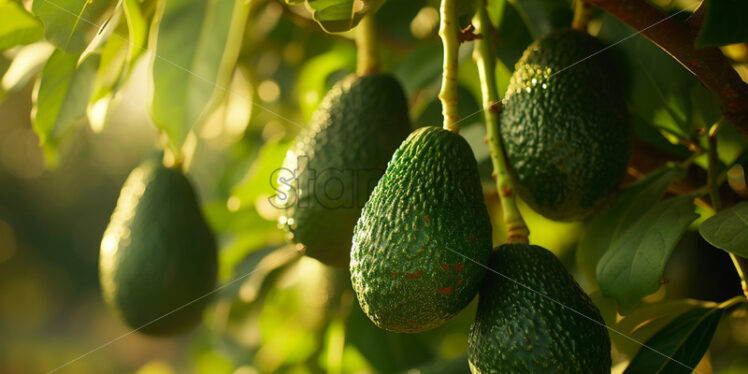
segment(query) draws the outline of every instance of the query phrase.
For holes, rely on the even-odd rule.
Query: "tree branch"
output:
[[[516,189],[505,158],[503,147],[499,132],[499,124],[501,107],[495,77],[495,64],[496,54],[492,47],[494,43],[492,26],[485,6],[481,5],[472,22],[483,37],[476,39],[473,53],[473,57],[476,62],[480,79],[487,134],[486,139],[490,149],[493,168],[493,176],[496,180],[496,184],[502,208],[502,214],[508,243],[529,243],[529,230],[517,206],[516,199]]]
[[[442,82],[442,86],[438,96],[442,105],[442,111],[444,119],[443,127],[447,130],[457,133],[459,130],[459,118],[457,102],[457,83],[459,42],[458,37],[460,33],[457,24],[457,0],[442,0],[440,8],[440,22],[439,35],[442,41],[444,52]]]
[[[683,22],[668,16],[643,0],[585,0],[589,3],[606,11],[640,32],[674,58],[701,81],[705,87],[715,94],[722,103],[721,110],[726,120],[733,124],[748,137],[748,86],[731,66],[728,60],[717,47],[695,49],[695,41],[703,19],[703,6],[698,9],[689,21]]]

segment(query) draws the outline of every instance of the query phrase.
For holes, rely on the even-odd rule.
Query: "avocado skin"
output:
[[[524,373],[610,373],[611,359],[609,334],[599,311],[552,252],[538,246],[521,244],[507,244],[498,248],[491,256],[490,267],[502,275],[489,271],[480,290],[477,314],[469,336],[468,357],[473,374]]]
[[[583,219],[596,210],[617,187],[625,174],[632,147],[632,132],[615,61],[609,51],[599,52],[607,47],[595,38],[583,32],[567,29],[553,32],[532,44],[517,64],[505,96],[500,128],[508,161],[511,165],[519,183],[518,190],[521,197],[536,211],[550,219],[566,221]]]
[[[304,246],[305,254],[329,265],[344,267],[348,266],[353,229],[363,207],[376,183],[383,173],[390,158],[399,145],[408,135],[411,129],[406,98],[400,83],[392,75],[378,73],[360,77],[350,76],[337,84],[329,91],[313,115],[310,127],[298,136],[284,163],[284,168],[296,171],[296,177],[290,181],[291,189],[297,195],[291,198],[280,221],[282,226],[289,232],[291,240]],[[308,161],[296,163],[299,158]]]
[[[155,335],[173,335],[193,327],[201,320],[202,312],[209,298],[205,296],[213,290],[216,282],[217,254],[215,240],[202,215],[193,189],[187,178],[179,171],[167,168],[155,159],[143,163],[131,172],[122,189],[115,209],[102,241],[100,257],[100,281],[104,299],[111,308],[115,310],[130,327],[146,334]]]
[[[398,149],[363,210],[354,232],[350,266],[352,283],[362,309],[377,326],[395,332],[420,332],[439,326],[463,309],[475,297],[486,270],[469,259],[480,262],[487,260],[491,249],[491,227],[482,192],[475,158],[468,144],[461,136],[437,127],[424,127],[414,131]]]

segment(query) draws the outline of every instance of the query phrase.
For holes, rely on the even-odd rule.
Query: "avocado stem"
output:
[[[377,72],[379,69],[379,62],[377,46],[376,28],[376,24],[373,13],[363,17],[356,28],[356,35],[355,40],[357,48],[357,75],[362,76],[368,74]]]
[[[499,121],[502,107],[498,95],[495,73],[495,54],[493,50],[493,29],[485,6],[480,6],[478,12],[472,21],[478,33],[484,36],[475,41],[473,57],[477,64],[480,80],[487,134],[486,140],[489,147],[493,166],[493,172],[502,208],[503,218],[508,243],[529,243],[529,230],[517,206],[515,184],[507,164],[499,132]]]
[[[439,35],[442,41],[444,51],[443,64],[442,85],[438,96],[442,104],[443,124],[444,129],[457,133],[459,132],[459,122],[457,86],[459,43],[458,37],[460,32],[457,22],[457,0],[442,0],[440,7],[440,22]]]
[[[591,5],[585,0],[575,0],[575,6],[574,15],[571,27],[576,30],[584,32],[588,32],[588,25],[592,15],[591,12]]]

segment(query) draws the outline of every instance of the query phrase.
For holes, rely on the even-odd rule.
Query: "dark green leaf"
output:
[[[611,207],[599,213],[587,226],[587,231],[579,243],[577,255],[577,262],[579,267],[591,283],[596,284],[595,269],[600,258],[610,249],[613,242],[650,208],[660,200],[677,174],[676,170],[669,168],[662,168],[651,173],[645,178],[620,192],[615,198]]]
[[[170,0],[163,5],[163,15],[159,23],[156,55],[153,61],[153,92],[151,106],[151,114],[155,124],[165,132],[169,138],[171,147],[176,151],[181,148],[189,132],[204,119],[210,110],[211,100],[225,94],[238,56],[249,8],[245,0],[194,1],[190,0]]]
[[[636,342],[644,342],[650,339],[660,330],[679,316],[678,315],[697,308],[708,308],[715,307],[717,304],[713,302],[702,301],[690,299],[682,299],[678,300],[667,300],[640,306],[630,313],[616,321],[617,317],[614,317],[613,322],[608,325],[613,326],[615,330],[624,334],[610,334],[611,340],[618,351],[629,357],[634,357],[641,347],[641,344]]]
[[[616,299],[620,307],[627,310],[643,297],[657,291],[664,267],[672,251],[691,222],[699,216],[694,213],[693,196],[684,195],[663,201],[650,209],[612,243],[611,247],[600,260],[596,268],[598,282],[604,295]]]
[[[499,24],[500,24],[503,18],[504,10],[506,6],[507,0],[487,0],[487,4],[486,6],[488,11],[489,17],[495,29]]]
[[[718,308],[698,308],[684,313],[671,322],[649,339],[630,363],[624,373],[628,374],[649,373],[691,373],[707,350],[721,318],[725,310]]]
[[[602,26],[597,36],[609,45],[614,45],[613,51],[618,54],[625,76],[624,82],[627,86],[627,102],[633,115],[639,115],[647,122],[663,130],[681,137],[689,137],[696,126],[693,117],[693,106],[714,105],[710,102],[692,101],[691,88],[700,83],[694,76],[669,55],[654,44],[614,17],[606,13],[602,18]]]
[[[33,0],[32,11],[41,20],[44,25],[46,39],[62,50],[69,53],[81,53],[95,37],[98,30],[106,24],[108,17],[112,15],[112,10],[118,1],[113,0],[98,0],[94,1],[84,0],[57,0],[53,1],[43,0]]]
[[[57,49],[48,60],[43,70],[34,108],[33,127],[40,139],[48,164],[52,165],[56,164],[58,147],[61,141],[75,120],[83,116],[92,94],[94,81],[99,61],[98,55],[93,55],[79,63],[80,54],[69,54]]]
[[[25,10],[22,5],[10,0],[0,0],[0,50],[4,50],[19,45],[26,45],[41,39],[43,35],[43,28],[40,22],[32,15]]]
[[[708,219],[699,227],[699,232],[706,241],[716,247],[743,257],[748,257],[748,202],[741,202],[735,206],[721,211]]]
[[[307,0],[307,3],[313,11],[313,17],[327,33],[342,32],[347,31],[355,27],[363,16],[369,13],[374,12],[384,3],[384,0],[368,0],[364,1],[348,0]]]
[[[748,22],[745,21],[746,14],[748,14],[748,3],[744,0],[707,0],[701,5],[706,7],[706,11],[703,24],[696,41],[696,47],[719,46],[735,43],[739,43],[748,41]]]
[[[533,41],[533,36],[514,2],[509,2],[504,7],[501,20],[498,27],[496,45],[496,51],[497,55],[502,62],[509,70],[513,70],[517,61],[521,58],[523,52]]]
[[[571,2],[567,1],[551,0],[522,0],[512,2],[517,8],[525,22],[530,29],[534,39],[538,39],[556,29],[561,28],[568,27],[571,23],[573,16]]]

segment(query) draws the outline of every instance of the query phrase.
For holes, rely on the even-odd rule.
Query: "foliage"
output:
[[[63,236],[68,240],[44,244],[50,259],[43,272],[1,271],[13,277],[50,271],[50,280],[67,271],[90,280],[64,287],[95,289],[95,257],[79,261],[79,267],[70,271],[79,234],[70,218],[84,202],[99,206],[98,225],[80,224],[77,230],[102,231],[114,201],[114,186],[153,146],[185,161],[186,170],[198,189],[205,214],[219,241],[219,290],[199,330],[183,344],[156,352],[169,359],[168,370],[203,372],[280,372],[284,373],[437,372],[442,365],[466,372],[467,331],[475,315],[475,302],[438,329],[416,335],[395,334],[376,328],[360,309],[346,277],[296,253],[276,224],[280,212],[270,204],[277,185],[273,179],[290,146],[330,87],[356,68],[355,27],[365,15],[376,18],[382,70],[392,72],[404,86],[416,126],[440,124],[442,114],[437,97],[442,70],[442,49],[437,37],[439,1],[329,0],[0,0],[0,136],[0,224],[0,264],[6,239],[3,223],[22,216],[30,229],[15,231],[29,242]],[[589,220],[572,225],[554,224],[520,205],[533,237],[558,255],[588,292],[611,330],[614,365],[630,365],[626,372],[678,372],[685,368],[666,355],[691,368],[711,354],[716,369],[739,370],[746,346],[732,310],[744,306],[741,296],[724,305],[695,300],[695,293],[678,293],[674,273],[681,272],[692,278],[719,278],[707,264],[695,269],[679,267],[682,252],[694,248],[721,256],[718,265],[732,266],[726,254],[748,256],[745,174],[737,161],[748,151],[748,139],[732,124],[724,122],[712,138],[719,148],[710,148],[709,129],[721,119],[720,101],[662,49],[609,14],[593,9],[589,31],[610,46],[622,70],[613,74],[622,81],[637,140],[627,178],[609,202]],[[496,32],[496,83],[502,94],[525,48],[546,33],[570,25],[574,2],[546,0],[486,1]],[[490,163],[479,113],[482,100],[476,64],[470,59],[472,44],[466,41],[460,49],[458,91],[462,132],[476,155],[497,245],[504,242],[497,193],[490,186]],[[708,0],[697,46],[732,46],[724,48],[738,72],[748,72],[746,5],[738,0]],[[44,178],[68,174],[74,180],[59,186],[42,177],[36,182],[65,192],[44,195],[4,175],[29,152],[17,151],[20,137],[2,126],[16,126],[17,118],[30,119],[48,170]],[[116,321],[98,316],[111,327],[85,331],[85,344],[52,344],[59,353],[31,360],[25,371],[47,371],[85,352],[92,339],[115,338]],[[95,372],[109,363],[125,371],[152,370],[160,364],[103,349],[63,370]],[[697,0],[652,3],[681,21]],[[43,202],[45,208],[17,203],[26,193]],[[111,168],[92,176],[84,165],[98,164]],[[737,295],[739,280],[719,285]],[[726,208],[722,209],[707,196],[716,190]],[[56,307],[51,297],[40,297],[42,309]],[[45,226],[34,209],[57,220]],[[708,164],[708,152],[716,152],[717,163]],[[68,310],[87,311],[69,300]],[[88,304],[99,305],[102,301],[89,295]],[[717,187],[707,182],[707,174],[716,177]],[[68,290],[65,296],[77,300],[78,293]],[[698,231],[707,242],[686,233]],[[108,193],[90,192],[109,185]],[[148,118],[136,114],[147,108]]]

